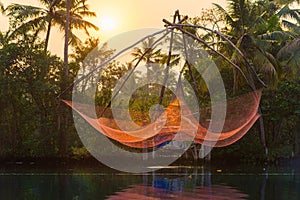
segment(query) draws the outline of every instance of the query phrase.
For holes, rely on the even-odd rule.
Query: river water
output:
[[[14,200],[19,199],[30,200],[41,199],[45,200],[66,199],[75,200],[80,199],[84,200],[93,199],[159,199],[211,199],[215,200],[224,199],[268,199],[272,200],[277,199],[300,200],[300,169],[288,167],[280,168],[260,168],[254,169],[254,167],[229,169],[217,167],[199,166],[171,166],[160,169],[154,172],[142,174],[130,174],[99,168],[90,170],[86,169],[45,170],[47,169],[24,170],[17,168],[13,170],[1,170],[0,177],[0,200]]]

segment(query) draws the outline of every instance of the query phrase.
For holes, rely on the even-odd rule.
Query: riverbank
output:
[[[45,158],[12,158],[0,159],[0,171],[4,172],[7,171],[11,172],[18,171],[28,171],[37,170],[54,172],[58,171],[71,173],[77,170],[82,171],[93,172],[114,173],[118,173],[119,171],[113,169],[103,164],[94,158],[91,157],[80,159],[62,158],[50,157]],[[176,167],[181,168],[186,168],[201,167],[208,168],[215,172],[231,173],[232,172],[246,172],[250,173],[256,171],[264,172],[268,169],[276,169],[276,170],[284,168],[294,169],[300,173],[300,157],[296,157],[291,159],[282,159],[275,163],[264,163],[256,164],[237,162],[238,161],[232,162],[228,160],[214,160],[210,161],[199,159],[195,160],[180,158],[173,163],[169,166],[148,166],[150,167],[162,170],[163,171]]]

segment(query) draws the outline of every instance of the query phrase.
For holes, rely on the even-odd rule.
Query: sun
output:
[[[115,29],[116,29],[117,24],[115,19],[113,17],[108,16],[100,18],[100,22],[99,27],[100,25],[100,30],[107,32],[110,32],[114,30]]]

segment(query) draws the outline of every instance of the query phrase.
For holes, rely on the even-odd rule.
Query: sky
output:
[[[97,18],[90,19],[88,20],[100,27],[100,31],[91,31],[91,35],[95,37],[99,37],[102,42],[108,40],[114,36],[128,31],[143,28],[162,28],[164,24],[163,25],[162,19],[171,19],[171,16],[174,14],[175,10],[179,10],[181,14],[191,17],[199,15],[202,9],[212,7],[212,3],[217,3],[225,7],[226,7],[226,0],[88,0],[87,2],[90,6],[90,10],[96,12]],[[62,56],[63,50],[63,34],[56,29],[55,28],[51,34],[49,47],[52,53]],[[0,0],[6,6],[12,3],[17,3],[35,6],[41,6],[38,0]],[[5,31],[8,26],[8,22],[5,16],[1,16],[0,21],[0,30]],[[79,37],[85,39],[84,34]]]

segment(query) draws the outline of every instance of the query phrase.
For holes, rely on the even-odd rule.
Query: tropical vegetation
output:
[[[9,19],[9,31],[0,33],[0,102],[0,159],[7,159],[70,158],[82,159],[91,157],[82,144],[75,130],[70,109],[61,103],[57,97],[63,92],[64,98],[71,99],[71,92],[65,90],[74,80],[80,68],[83,69],[83,74],[92,69],[84,67],[90,52],[97,47],[97,55],[101,55],[99,63],[114,55],[114,49],[108,49],[106,45],[99,47],[99,40],[89,36],[89,29],[99,29],[85,17],[96,17],[96,13],[90,10],[86,0],[40,0],[42,6],[38,7],[29,5],[11,4],[6,7],[1,4],[1,10]],[[212,47],[209,51],[214,50],[220,52],[242,69],[239,71],[227,62],[213,54],[213,58],[220,70],[226,84],[226,90],[233,95],[241,93],[245,88],[246,83],[241,74],[247,72],[249,63],[258,76],[253,83],[256,87],[265,87],[260,107],[263,118],[263,122],[256,124],[245,137],[233,145],[223,148],[217,148],[212,151],[212,160],[225,159],[240,160],[246,162],[277,161],[282,158],[291,158],[300,155],[300,19],[300,9],[292,5],[300,2],[293,0],[228,0],[227,9],[215,3],[212,9],[204,10],[196,17],[188,19],[188,23],[198,26],[208,27],[226,36],[227,40],[211,32],[199,31],[193,28],[185,29],[200,38]],[[133,63],[140,59],[146,63],[147,69],[146,78],[151,79],[150,74],[157,69],[150,63],[157,62],[162,69],[167,64],[171,67],[179,63],[179,59],[176,54],[168,61],[168,55],[164,54],[158,49],[148,49],[154,41],[151,37],[142,47],[136,47],[131,55],[135,58],[125,65],[115,62],[111,63],[98,85],[96,100],[100,105],[109,105],[115,81],[133,67]],[[64,59],[52,54],[48,49],[51,31],[54,26],[58,27],[65,35]],[[142,101],[135,101],[135,109],[146,110],[150,107],[151,102],[163,102],[160,98],[164,91],[156,92],[154,96],[149,93],[159,88],[147,86],[138,92],[147,97]],[[199,97],[207,98],[208,94],[199,75],[195,73],[191,81],[198,81]],[[84,42],[79,39],[75,30],[82,30],[89,38]],[[234,44],[245,57],[229,44]],[[163,74],[172,76],[167,69]],[[183,75],[188,76],[189,71],[184,71]],[[147,102],[147,107],[138,107]],[[171,96],[170,91],[166,91],[166,95]],[[86,90],[83,83],[82,91]],[[69,47],[73,50],[70,54]]]

